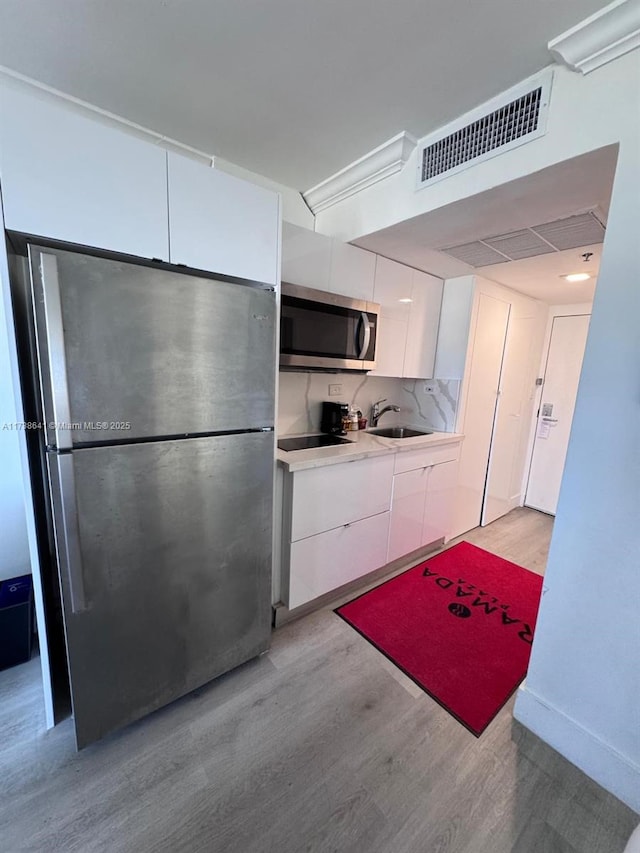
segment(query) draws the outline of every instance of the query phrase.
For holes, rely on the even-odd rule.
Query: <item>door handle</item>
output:
[[[361,312],[360,323],[364,332],[362,347],[358,355],[358,359],[364,359],[368,350],[370,341],[371,331],[371,325],[369,322],[368,316],[366,312]],[[359,330],[357,336],[359,339]]]
[[[71,449],[72,444],[70,404],[65,351],[61,299],[56,256],[44,251],[33,250],[29,247],[30,260],[34,289],[40,287],[43,312],[43,322],[47,345],[46,365],[47,381],[44,388],[45,396],[50,404],[50,409],[45,398],[45,407],[53,422],[46,425],[47,442],[51,444],[50,437],[54,438],[57,449]]]
[[[543,416],[541,420],[545,423],[557,423],[559,419],[555,418],[544,417]]]
[[[67,578],[71,610],[75,614],[87,609],[81,556],[73,461],[71,454],[58,454],[51,461],[57,468],[59,515],[61,530],[56,532],[62,534],[58,549],[62,561],[61,572],[65,572]]]

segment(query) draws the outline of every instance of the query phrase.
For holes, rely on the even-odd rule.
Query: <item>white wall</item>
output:
[[[318,214],[316,230],[350,240],[609,144],[619,144],[619,157],[600,272],[539,617],[527,682],[516,702],[515,716],[613,793],[640,811],[640,691],[638,595],[640,476],[640,242],[640,51],[636,50],[584,76],[557,66],[551,100],[547,135],[415,193],[415,158],[403,171]]]
[[[640,812],[640,633],[638,579],[640,547],[640,443],[640,244],[637,237],[640,218],[640,131],[627,133],[621,144],[606,237],[549,558],[544,594],[526,683],[517,698],[516,717],[632,807]]]
[[[417,151],[413,153],[401,171],[316,215],[316,231],[348,241],[354,240],[405,220],[525,176],[562,161],[619,141],[623,128],[637,122],[637,80],[640,76],[640,52],[636,50],[584,77],[563,67],[555,66],[546,135],[435,183],[416,192]]]

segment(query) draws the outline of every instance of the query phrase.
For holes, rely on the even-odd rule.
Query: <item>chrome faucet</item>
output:
[[[399,406],[395,405],[388,405],[381,410],[380,409],[380,404],[386,402],[386,398],[381,399],[373,404],[371,412],[371,421],[372,427],[377,427],[380,417],[388,411],[400,412],[401,410]]]

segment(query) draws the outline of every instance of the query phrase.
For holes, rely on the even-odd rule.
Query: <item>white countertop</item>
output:
[[[439,432],[402,439],[385,438],[365,431],[359,431],[356,438],[351,440],[346,444],[303,450],[289,451],[277,450],[277,460],[285,470],[292,472],[331,465],[363,458],[427,448],[460,442],[464,438],[462,434]],[[295,436],[282,436],[278,438],[288,438]]]

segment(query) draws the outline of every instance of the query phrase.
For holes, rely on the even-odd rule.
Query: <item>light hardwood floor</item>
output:
[[[327,607],[275,631],[271,653],[76,755],[69,721],[45,733],[37,661],[0,673],[0,849],[5,853],[21,851],[118,851],[187,853],[302,853],[307,850],[373,853],[620,853],[639,817],[511,719],[513,698],[477,740]],[[552,524],[550,518],[525,508],[462,538],[542,573]]]

